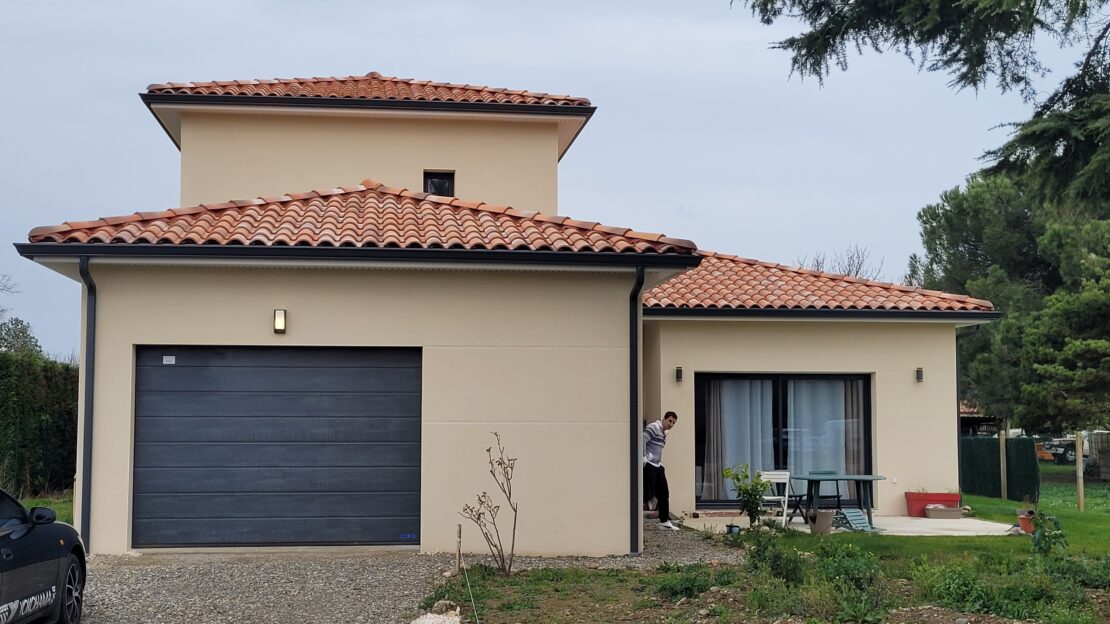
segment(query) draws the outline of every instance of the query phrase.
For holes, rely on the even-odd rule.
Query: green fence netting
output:
[[[962,493],[999,498],[1001,494],[999,439],[986,437],[961,437],[960,442],[960,488]],[[1037,502],[1039,498],[1040,480],[1039,466],[1032,437],[1007,439],[1007,492],[1009,500]]]
[[[55,362],[34,354],[0,352],[0,487],[17,497],[21,497],[69,489],[73,483],[76,459],[78,373],[76,366]]]

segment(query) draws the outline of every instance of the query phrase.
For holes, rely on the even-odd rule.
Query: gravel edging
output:
[[[644,521],[644,546],[642,554],[593,557],[538,557],[516,556],[514,571],[544,568],[560,568],[577,567],[603,569],[653,570],[663,563],[671,563],[683,565],[701,563],[740,564],[744,558],[744,549],[723,546],[718,537],[712,540],[703,539],[701,532],[687,528],[677,531],[657,529],[654,522]],[[468,565],[483,564],[494,565],[492,558],[487,555],[481,556],[469,555],[466,559]]]

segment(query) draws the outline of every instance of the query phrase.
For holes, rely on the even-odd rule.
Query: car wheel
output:
[[[1074,464],[1076,461],[1076,452],[1073,450],[1068,450],[1066,453],[1066,463],[1070,464]]]
[[[64,583],[61,589],[61,606],[58,624],[80,624],[84,600],[85,578],[84,569],[78,557],[71,553],[67,559]]]

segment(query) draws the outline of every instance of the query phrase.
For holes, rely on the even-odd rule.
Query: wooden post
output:
[[[1085,489],[1083,463],[1083,440],[1082,431],[1077,431],[1076,436],[1076,475],[1077,497],[1077,506],[1079,511],[1083,512],[1085,508]]]
[[[460,572],[461,566],[461,548],[462,526],[461,524],[457,524],[457,545],[455,565],[455,573],[457,576]]]
[[[999,438],[1000,466],[1001,499],[1005,500],[1008,499],[1007,468],[1007,463],[1006,442],[1008,434],[1008,419],[1000,419]]]

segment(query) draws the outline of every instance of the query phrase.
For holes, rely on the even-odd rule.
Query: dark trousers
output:
[[[643,491],[645,503],[653,497],[657,498],[659,517],[660,522],[668,522],[670,518],[669,507],[669,491],[664,468],[645,463],[643,467]]]

